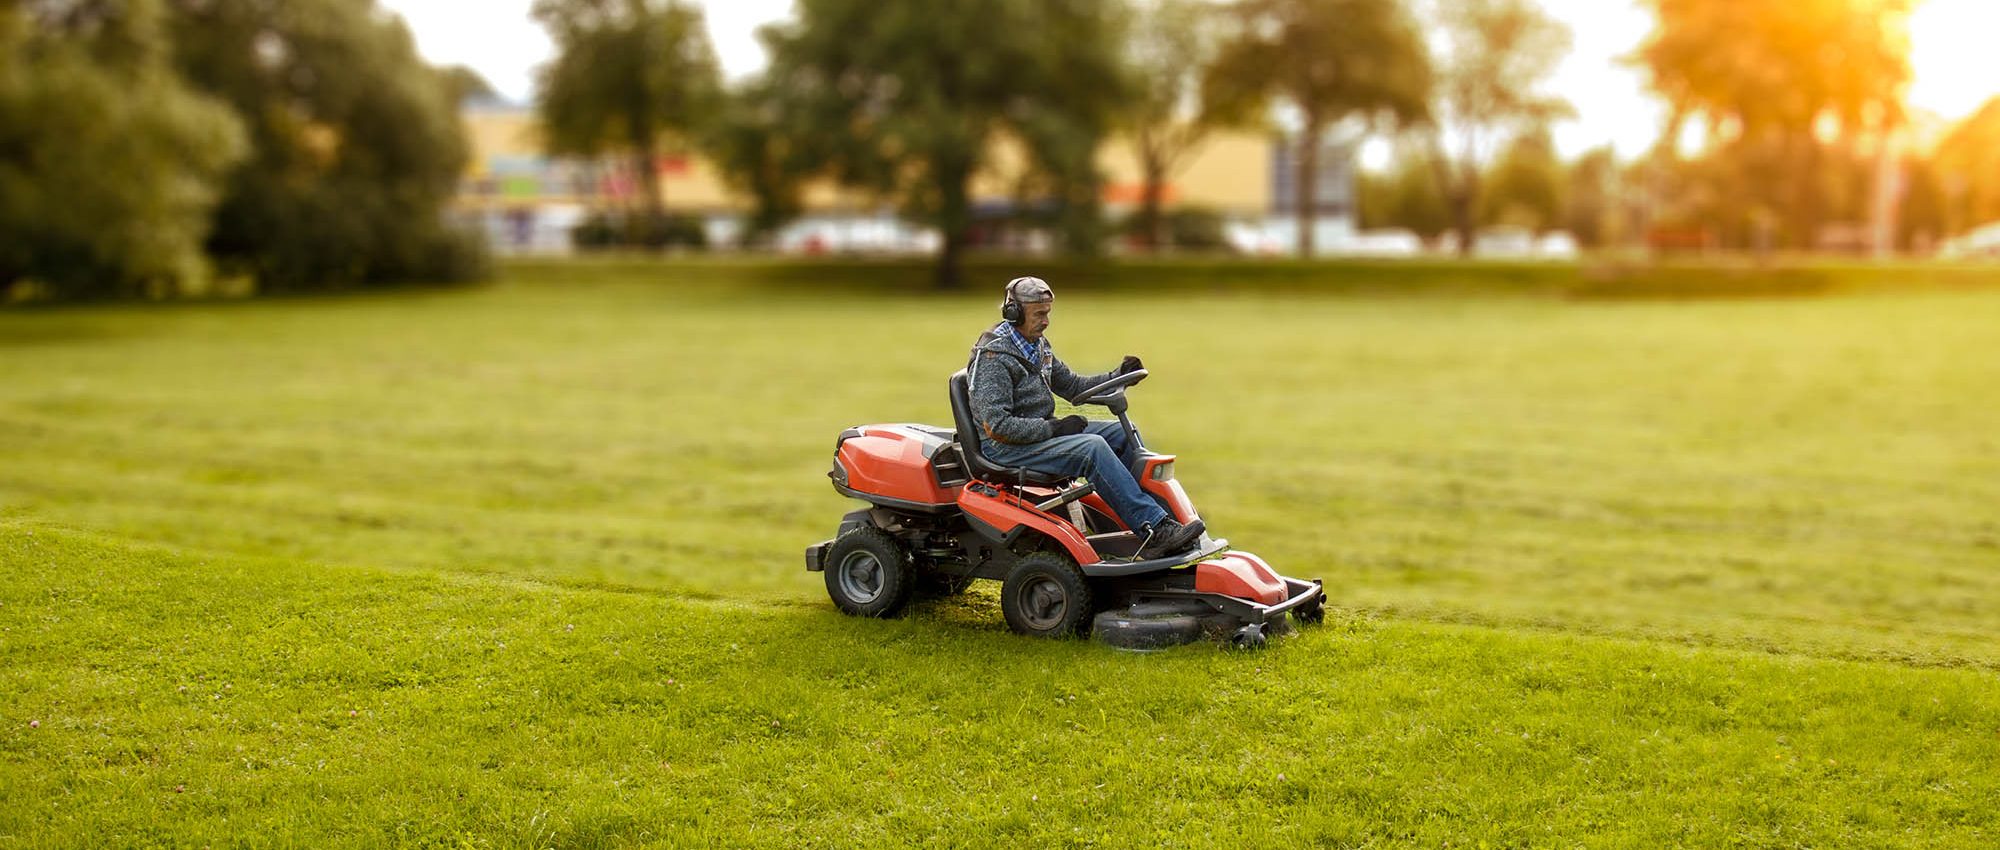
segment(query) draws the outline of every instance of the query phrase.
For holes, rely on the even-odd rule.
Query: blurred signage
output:
[[[1142,182],[1105,183],[1102,194],[1102,200],[1107,203],[1118,204],[1139,204],[1143,202],[1145,187]],[[1176,203],[1179,198],[1178,188],[1173,183],[1166,183],[1161,188],[1161,203]]]
[[[635,194],[633,183],[629,178],[622,173],[611,173],[602,177],[599,188],[602,195],[613,199],[622,200]]]
[[[1341,142],[1329,141],[1321,144],[1316,163],[1317,177],[1313,213],[1321,215],[1344,215],[1351,212],[1353,205],[1353,146]],[[1280,214],[1295,214],[1298,207],[1296,200],[1299,152],[1291,141],[1282,139],[1272,142],[1272,167],[1270,173],[1273,211]]]
[[[512,199],[522,199],[533,198],[541,194],[541,181],[532,175],[523,175],[517,174],[507,176],[501,179],[501,193],[504,197]]]

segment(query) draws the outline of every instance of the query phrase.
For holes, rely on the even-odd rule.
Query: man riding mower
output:
[[[1211,538],[1173,473],[1175,457],[1148,451],[1127,416],[1126,390],[1149,376],[1139,358],[1129,356],[1111,373],[1078,376],[1056,357],[1045,335],[1054,301],[1050,287],[1039,278],[1019,278],[1007,284],[1001,323],[981,334],[967,366],[948,381],[955,429],[909,424],[857,426],[840,433],[830,476],[837,492],[870,504],[843,517],[837,536],[806,549],[807,569],[824,572],[830,598],[846,614],[891,617],[902,610],[920,585],[949,592],[963,589],[974,579],[1002,580],[1001,607],[1010,628],[1022,634],[1057,637],[1092,633],[1114,645],[1144,649],[1194,640],[1205,632],[1224,634],[1237,646],[1260,647],[1288,614],[1303,624],[1322,619],[1324,600],[1320,582],[1285,578],[1250,553],[1229,551],[1228,541]],[[1076,405],[1102,405],[1116,415],[1115,422],[1053,416],[1057,393]]]

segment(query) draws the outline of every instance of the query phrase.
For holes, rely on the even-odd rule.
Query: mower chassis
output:
[[[1082,572],[1089,578],[1106,578],[1136,576],[1185,566],[1214,557],[1229,549],[1229,542],[1225,539],[1209,539],[1205,535],[1197,548],[1173,556],[1143,560],[1106,560],[1080,565]]]
[[[1215,611],[1251,625],[1266,624],[1323,597],[1324,591],[1320,580],[1305,581],[1284,577],[1288,598],[1278,603],[1267,605],[1224,594],[1176,588],[1134,589],[1135,607],[1149,601],[1193,601],[1207,605]]]

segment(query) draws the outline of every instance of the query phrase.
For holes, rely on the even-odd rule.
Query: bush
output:
[[[224,103],[201,94],[170,73],[157,2],[134,2],[111,9],[82,5],[69,23],[0,3],[0,297],[57,300],[168,297],[206,288],[214,274],[202,247],[228,172],[246,153],[244,128]]]
[[[709,246],[702,220],[692,215],[665,214],[661,215],[642,214],[619,217],[604,213],[594,213],[571,230],[572,245],[580,250],[631,248],[654,250],[673,248],[705,249]]]
[[[573,246],[581,250],[589,250],[613,247],[621,243],[622,231],[604,214],[592,214],[571,229],[571,239]]]
[[[701,221],[693,216],[669,214],[651,215],[633,216],[627,221],[627,245],[654,250],[675,247],[702,249],[707,247],[706,234]]]
[[[427,282],[452,283],[467,283],[492,279],[494,268],[490,248],[482,234],[466,230],[447,230],[435,240],[434,247],[418,270],[418,279]]]
[[[1163,212],[1165,244],[1160,247],[1184,250],[1217,250],[1229,247],[1223,229],[1224,217],[1215,210],[1197,207],[1184,207]],[[1144,237],[1142,215],[1135,211],[1120,223],[1120,234],[1136,243],[1143,243]]]

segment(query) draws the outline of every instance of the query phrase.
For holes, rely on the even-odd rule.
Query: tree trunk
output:
[[[940,204],[937,224],[941,234],[941,244],[934,282],[937,289],[950,291],[963,288],[962,256],[969,240],[970,216],[970,181],[974,166],[970,161],[951,157],[942,157],[936,166]]]
[[[1900,159],[1896,154],[1900,144],[1900,133],[1885,122],[1877,128],[1874,170],[1870,186],[1870,238],[1871,256],[1878,261],[1890,259],[1896,251],[1900,216],[1904,193],[1900,189],[1905,186]]]
[[[1477,234],[1476,210],[1480,188],[1476,162],[1469,157],[1459,166],[1461,172],[1456,190],[1448,196],[1455,230],[1458,235],[1458,256],[1463,259],[1470,259],[1475,255]]]
[[[1152,252],[1157,252],[1170,243],[1164,231],[1164,224],[1161,207],[1164,190],[1165,172],[1163,164],[1155,157],[1148,156],[1142,162],[1143,182],[1140,215],[1140,233],[1144,246]]]
[[[1632,208],[1632,229],[1638,245],[1651,249],[1652,231],[1666,200],[1668,182],[1678,158],[1680,136],[1692,110],[1684,100],[1675,99],[1670,102],[1670,111],[1661,135],[1648,155],[1641,173],[1645,182],[1638,204]],[[1715,125],[1710,121],[1711,133]]]
[[[1473,193],[1469,187],[1462,187],[1459,191],[1452,193],[1448,199],[1450,204],[1453,221],[1453,228],[1458,237],[1457,253],[1460,258],[1472,258],[1476,245],[1477,228],[1473,212]]]
[[[633,163],[642,197],[639,207],[651,222],[656,222],[665,216],[665,200],[662,193],[656,160],[657,156],[657,142],[650,133],[635,134],[634,143]]]
[[[933,283],[937,289],[943,291],[955,291],[963,288],[962,257],[967,240],[966,234],[962,231],[944,232]]]
[[[1300,257],[1308,259],[1314,256],[1314,227],[1317,217],[1317,194],[1318,158],[1322,130],[1315,116],[1307,115],[1300,137],[1295,178],[1295,218],[1298,227],[1297,250]]]
[[[1803,150],[1800,155],[1791,161],[1798,164],[1794,172],[1795,186],[1795,227],[1798,231],[1799,247],[1811,252],[1818,249],[1818,235],[1820,194],[1819,190],[1821,153],[1819,139],[1809,123],[1799,135]]]
[[[1439,193],[1445,199],[1451,219],[1450,229],[1457,237],[1457,253],[1462,258],[1472,257],[1476,236],[1476,225],[1473,214],[1478,188],[1475,173],[1468,168],[1462,169],[1445,154],[1441,130],[1434,129],[1430,138],[1430,162]]]

